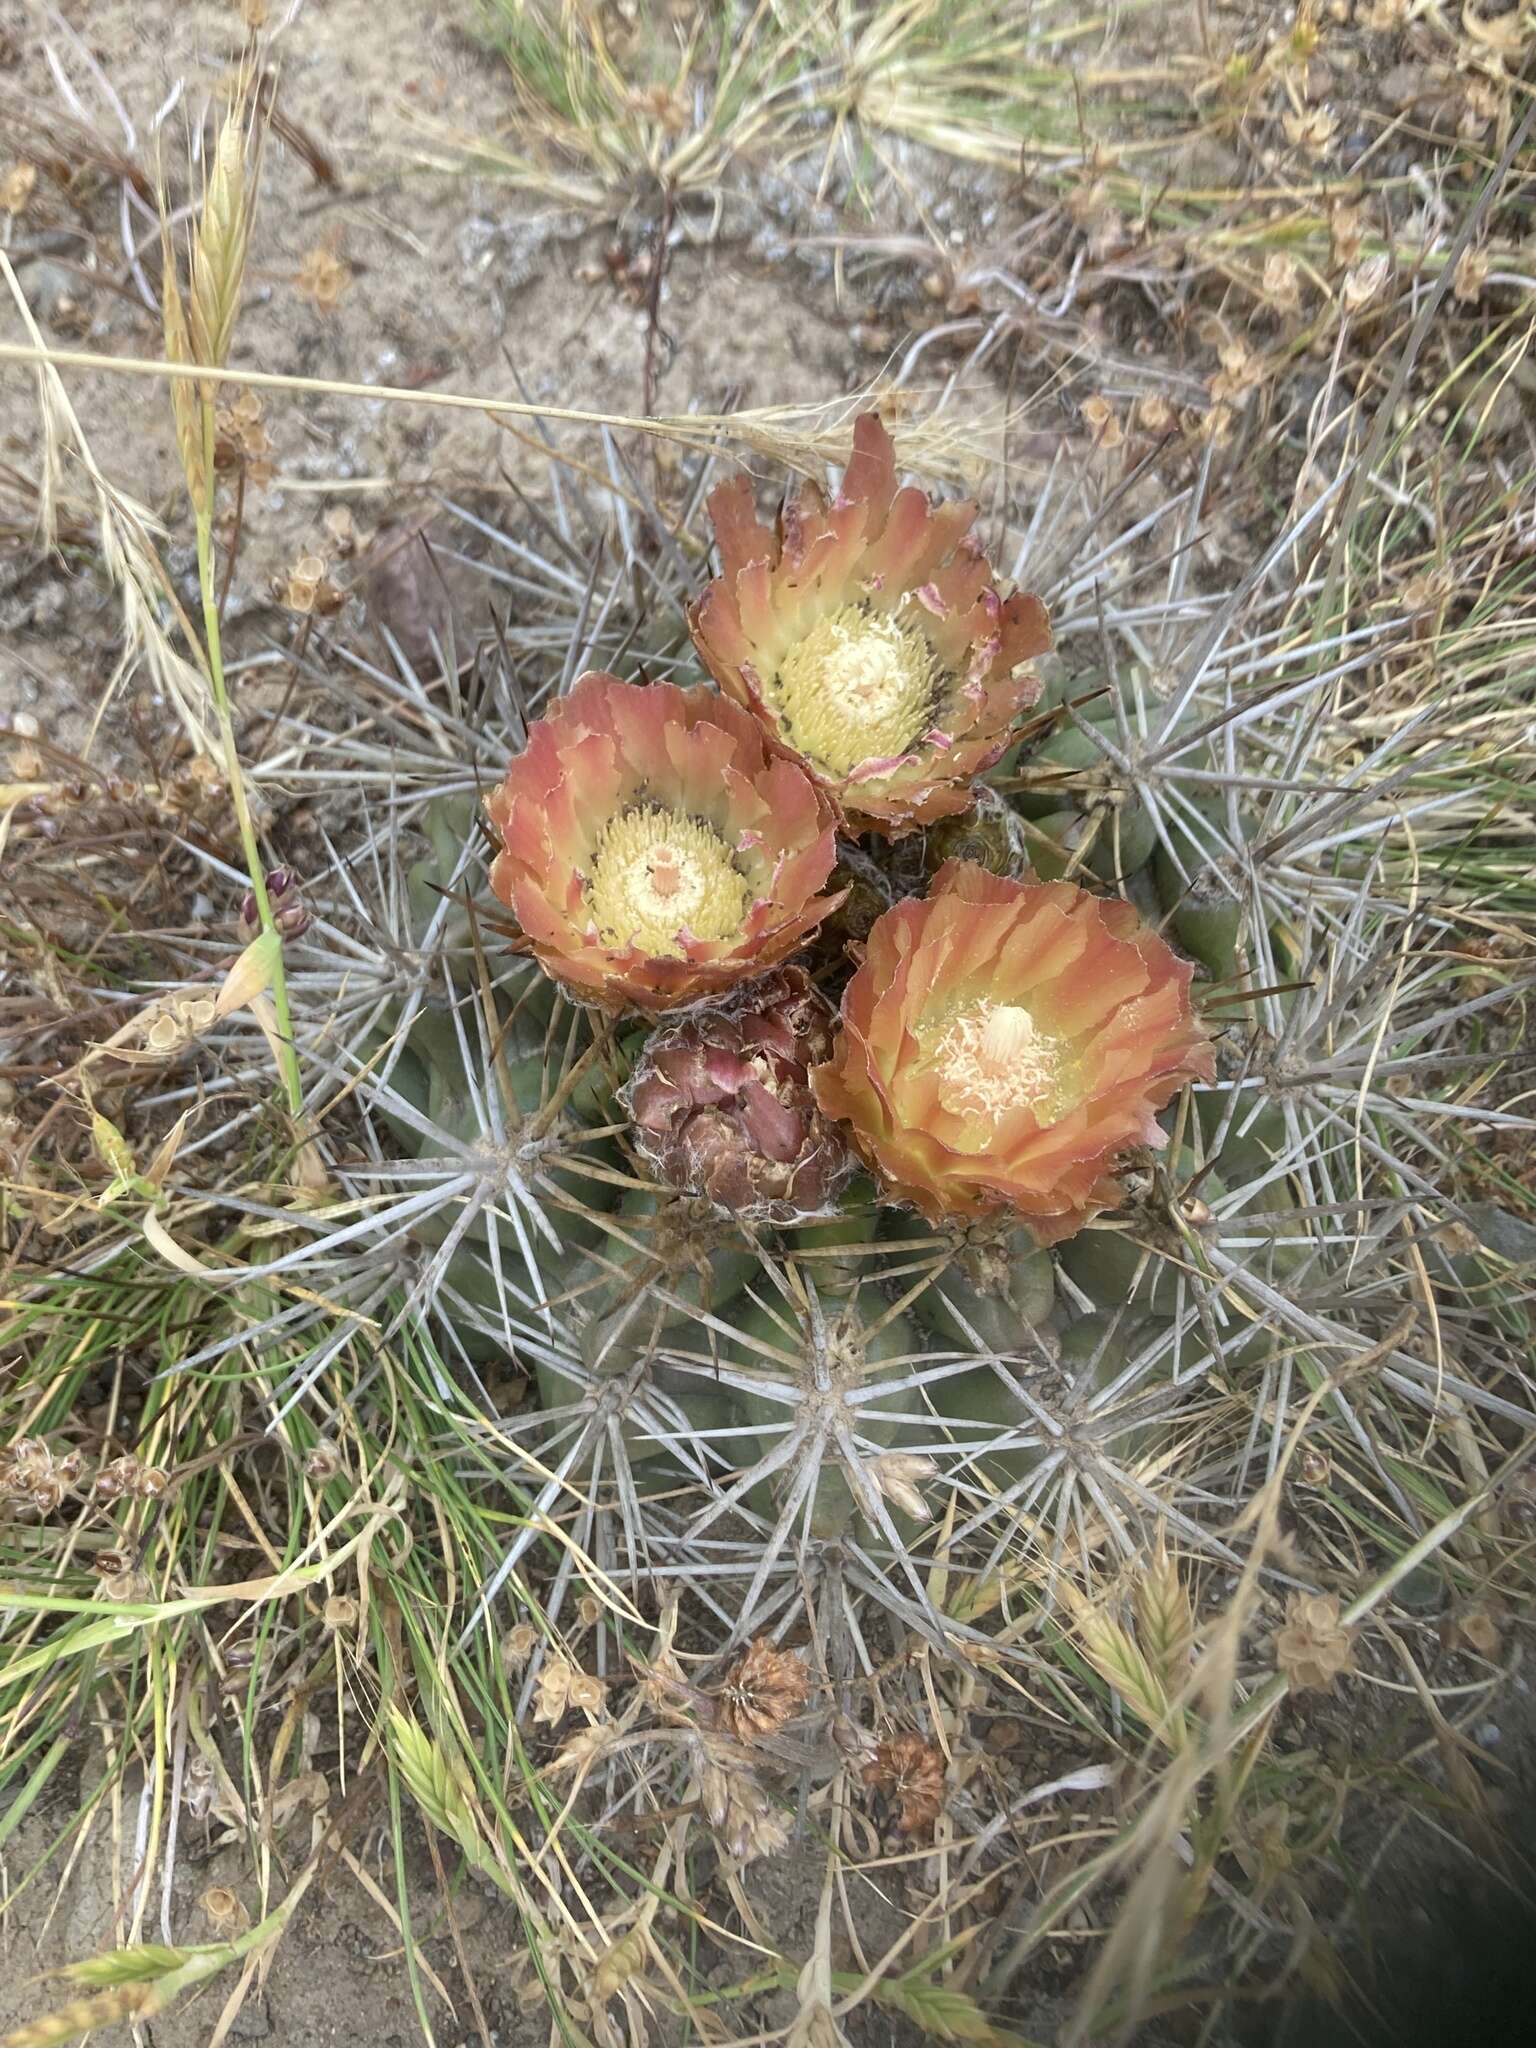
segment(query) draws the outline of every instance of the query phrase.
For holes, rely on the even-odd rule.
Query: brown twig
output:
[[[655,416],[656,382],[656,345],[660,329],[659,312],[668,252],[669,239],[675,212],[675,194],[671,184],[663,187],[662,209],[656,232],[645,300],[647,323],[642,385],[642,414],[648,418]]]

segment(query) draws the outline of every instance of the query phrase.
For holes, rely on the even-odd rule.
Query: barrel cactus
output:
[[[446,1350],[477,1373],[510,1362],[527,1392],[499,1424],[528,1462],[534,1513],[503,1567],[515,1570],[542,1515],[561,1512],[615,1569],[642,1558],[739,1579],[727,1635],[738,1642],[835,1554],[875,1601],[938,1640],[964,1627],[934,1609],[918,1561],[941,1523],[983,1575],[1018,1531],[1072,1495],[1134,1518],[1160,1460],[1227,1373],[1264,1379],[1283,1355],[1262,1303],[1291,1296],[1326,1264],[1297,1147],[1227,1028],[1231,990],[1283,941],[1253,916],[1251,816],[1216,774],[1216,743],[1185,704],[1153,695],[1142,673],[1035,676],[1051,637],[1038,599],[1005,590],[968,537],[972,513],[896,487],[890,439],[867,419],[837,499],[805,489],[771,529],[738,479],[711,500],[723,569],[690,611],[697,653],[721,690],[585,674],[552,700],[480,800],[436,798],[423,814],[428,850],[410,871],[418,917],[437,907],[433,987],[382,1009],[363,1093],[383,1150],[414,1162],[401,1187],[416,1290]],[[905,697],[908,657],[922,669],[921,706]],[[610,1495],[628,1534],[615,1548]]]

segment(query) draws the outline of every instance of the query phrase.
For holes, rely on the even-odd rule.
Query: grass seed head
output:
[[[731,1760],[717,1759],[702,1748],[698,1757],[696,1778],[698,1795],[704,1814],[722,1849],[734,1862],[744,1865],[763,1856],[777,1853],[787,1845],[789,1834],[787,1822],[749,1772]]]

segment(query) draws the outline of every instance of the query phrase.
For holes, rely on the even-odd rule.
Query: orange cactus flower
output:
[[[513,913],[538,961],[577,1001],[612,1009],[668,1010],[733,987],[794,951],[839,898],[817,895],[835,861],[835,818],[831,806],[796,762],[768,743],[749,715],[706,688],[626,684],[605,673],[589,672],[530,729],[527,745],[485,807],[503,846],[491,870],[492,888]]]
[[[1127,905],[1064,883],[1024,883],[992,875],[975,864],[952,862],[941,869],[927,898],[899,903],[874,923],[863,962],[844,991],[841,1033],[831,1060],[812,1071],[813,1088],[825,1113],[850,1123],[858,1147],[892,1192],[931,1218],[1014,1210],[1043,1244],[1060,1241],[1122,1196],[1112,1172],[1119,1155],[1132,1145],[1166,1142],[1155,1117],[1188,1078],[1211,1079],[1212,1046],[1190,1003],[1191,969]]]
[[[917,487],[898,488],[893,443],[877,416],[866,413],[854,425],[854,453],[832,504],[809,482],[783,510],[777,533],[760,523],[744,476],[716,488],[709,502],[723,569],[692,610],[691,627],[700,655],[726,694],[753,711],[773,737],[796,752],[857,828],[894,836],[970,808],[972,780],[1005,752],[1020,716],[1039,696],[1039,682],[1023,664],[1052,645],[1045,610],[1038,598],[1018,592],[1003,598],[971,529],[977,510],[971,502],[936,503]]]

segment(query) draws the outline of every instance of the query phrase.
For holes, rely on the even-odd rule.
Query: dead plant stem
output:
[[[249,807],[235,733],[223,664],[219,593],[216,585],[212,527],[212,490],[198,492],[194,507],[199,583],[204,623],[206,668],[216,714],[225,769],[261,929],[275,935],[272,995],[281,1049],[279,1057],[290,1113],[297,1119],[302,1109],[302,1091],[281,949],[265,881],[265,868]],[[214,409],[211,387],[201,393],[201,425],[204,448],[204,474],[211,479],[214,474]]]

